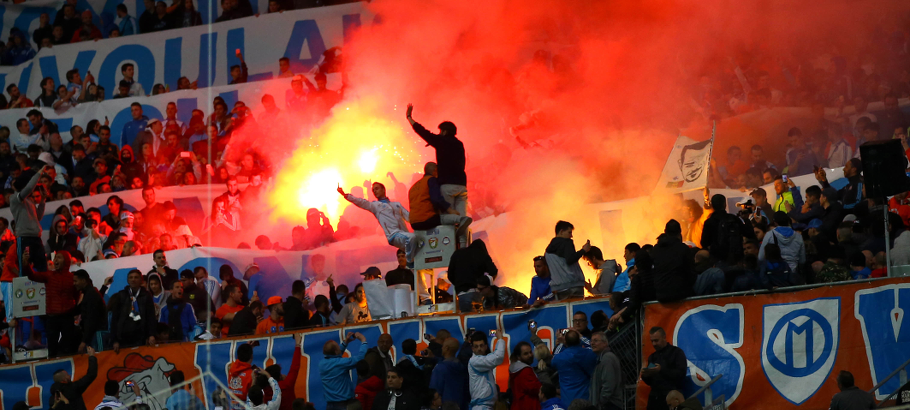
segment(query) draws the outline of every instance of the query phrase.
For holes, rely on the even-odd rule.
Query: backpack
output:
[[[740,260],[743,256],[744,251],[743,248],[742,222],[736,215],[728,214],[719,221],[716,236],[711,248],[720,247],[716,253],[719,259],[734,260]]]
[[[791,282],[792,271],[786,261],[781,260],[775,264],[777,266],[771,266],[772,262],[765,262],[764,272],[765,278],[770,286],[771,287],[784,287],[793,285],[792,280]]]

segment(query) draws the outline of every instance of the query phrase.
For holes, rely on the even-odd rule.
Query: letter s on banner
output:
[[[900,365],[910,359],[910,350],[906,350],[906,343],[910,342],[910,319],[905,314],[910,308],[910,284],[895,284],[870,289],[857,291],[855,295],[855,317],[860,321],[873,384],[877,385]],[[875,392],[877,400],[882,400],[900,387],[899,377],[893,377]]]
[[[741,392],[745,373],[745,365],[742,357],[735,349],[741,348],[743,341],[744,317],[744,309],[742,304],[735,303],[723,306],[705,305],[689,310],[679,318],[672,339],[686,354],[688,365],[686,384],[686,395],[693,393],[719,373],[724,376],[711,386],[714,397],[719,397],[722,393],[726,398],[725,402],[728,406],[734,402]],[[687,337],[679,338],[678,334],[685,334]],[[702,394],[698,400],[705,402]]]

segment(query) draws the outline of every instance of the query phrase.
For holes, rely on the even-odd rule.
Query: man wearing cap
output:
[[[131,112],[132,120],[128,121],[123,127],[119,146],[130,145],[133,147],[133,152],[137,154],[136,160],[139,160],[138,156],[141,156],[141,145],[134,144],[138,134],[146,129],[148,124],[149,118],[143,115],[142,105],[137,102],[131,103]]]
[[[664,234],[658,236],[656,244],[650,253],[653,260],[653,268],[652,272],[655,290],[658,300],[662,303],[672,302],[690,296],[695,282],[694,257],[689,247],[682,243],[681,226],[678,221],[672,219],[666,223]]]
[[[135,139],[131,144],[138,160],[145,162],[151,160],[143,157],[142,145],[150,144],[153,156],[157,157],[159,150],[163,148],[167,145],[164,133],[164,127],[161,121],[156,118],[151,118],[147,123],[145,130],[138,132]]]
[[[97,193],[99,185],[106,183],[110,183],[111,176],[110,175],[107,160],[99,157],[94,160],[92,164],[95,172],[89,175],[89,179],[85,181],[89,186],[89,193]]]
[[[283,332],[285,328],[283,300],[280,296],[272,296],[268,298],[267,308],[269,312],[269,317],[261,321],[257,326],[255,334],[258,335]]]

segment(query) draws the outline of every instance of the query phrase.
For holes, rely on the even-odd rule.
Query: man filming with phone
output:
[[[491,354],[487,340],[487,335],[479,331],[473,332],[470,336],[471,346],[473,354],[468,363],[469,383],[469,388],[471,396],[470,408],[473,410],[482,409],[492,410],[498,398],[499,389],[495,382],[494,375],[496,367],[503,363],[505,356],[505,340],[501,338],[503,333],[501,329],[497,329],[492,333],[493,341],[500,339]]]
[[[357,362],[363,360],[367,350],[366,338],[362,334],[349,332],[341,346],[333,340],[327,341],[323,347],[324,360],[319,365],[319,372],[324,392],[324,398],[327,403],[326,410],[346,410],[348,405],[356,402],[354,395],[354,385],[351,377],[350,370],[356,367]],[[347,358],[341,356],[348,347],[346,346],[356,338],[361,342],[357,353]]]
[[[683,389],[687,366],[687,360],[684,352],[679,348],[670,344],[667,340],[665,331],[659,327],[652,327],[649,332],[651,343],[655,350],[648,358],[647,364],[643,366],[640,372],[641,380],[651,387],[648,397],[647,410],[664,410],[668,409],[666,398],[669,392]]]
[[[61,369],[56,371],[53,375],[54,382],[50,388],[51,397],[57,398],[62,395],[68,403],[61,408],[59,406],[56,410],[87,410],[82,396],[88,388],[93,382],[97,376],[98,370],[98,363],[95,354],[95,350],[91,347],[87,347],[86,351],[89,356],[88,361],[88,367],[85,376],[75,381],[72,380],[70,374],[65,370]]]

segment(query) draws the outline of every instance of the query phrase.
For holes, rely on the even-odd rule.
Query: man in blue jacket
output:
[[[141,104],[137,102],[131,103],[131,110],[132,120],[124,124],[121,134],[120,147],[131,144],[136,138],[139,132],[145,131],[149,118],[143,115],[143,110]],[[141,154],[141,145],[138,150],[134,147],[134,151],[137,155]]]
[[[347,358],[342,357],[344,349],[336,342],[331,340],[324,344],[323,351],[325,359],[318,365],[324,391],[324,398],[326,402],[326,410],[346,410],[348,404],[354,402],[354,385],[351,379],[350,370],[356,368],[356,363],[363,359],[367,351],[366,339],[362,334],[349,332],[345,340],[344,346],[355,338],[361,341],[361,345],[357,353],[351,357]]]
[[[193,333],[197,321],[193,307],[184,300],[184,289],[182,281],[175,281],[172,285],[171,294],[166,306],[163,307],[160,312],[159,322],[169,325],[169,341],[191,341],[194,337]]]
[[[580,398],[588,401],[589,395],[590,381],[595,369],[598,359],[594,352],[581,346],[581,336],[576,330],[570,330],[565,336],[565,342],[566,348],[554,356],[551,363],[554,368],[558,371],[562,403],[564,407],[568,407],[574,400]]]
[[[469,402],[470,394],[468,388],[468,376],[467,367],[458,359],[457,354],[459,350],[460,344],[455,338],[449,337],[443,342],[442,351],[443,360],[438,363],[433,369],[430,382],[429,387],[437,391],[442,398],[443,402],[451,401],[459,405],[459,408],[467,408]]]

